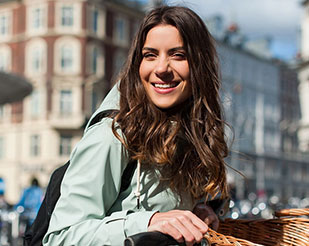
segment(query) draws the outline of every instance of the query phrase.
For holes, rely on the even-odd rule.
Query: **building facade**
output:
[[[260,197],[269,198],[275,194],[282,202],[287,203],[289,198],[295,196],[301,198],[308,197],[309,175],[309,164],[306,155],[300,154],[297,135],[300,116],[300,105],[298,91],[298,81],[296,71],[289,68],[286,64],[256,55],[240,47],[234,46],[228,43],[218,42],[218,47],[223,83],[222,98],[226,113],[225,118],[232,127],[234,132],[227,130],[230,140],[234,134],[234,140],[231,146],[230,156],[227,160],[229,165],[242,173],[245,178],[230,168],[228,178],[232,186],[235,187],[237,200],[248,198],[248,194],[252,192]]]
[[[300,146],[301,150],[305,152],[309,152],[309,111],[308,107],[309,103],[309,48],[309,0],[304,0],[302,3],[304,10],[304,16],[302,21],[301,30],[301,62],[298,69],[298,76],[300,81],[299,90],[301,106],[301,119],[299,132],[299,136]]]
[[[279,153],[280,147],[280,132],[277,126],[280,120],[279,87],[280,80],[278,67],[270,61],[260,58],[240,48],[222,42],[218,47],[222,72],[223,90],[223,99],[225,107],[227,121],[232,125],[234,132],[234,141],[231,150],[231,157],[229,161],[232,167],[242,172],[246,177],[246,181],[239,175],[231,170],[231,181],[235,183],[238,198],[243,199],[248,191],[267,190],[265,176],[276,168],[269,163],[266,166],[267,156]],[[268,172],[264,171],[268,168]]]
[[[0,106],[0,176],[5,179],[7,199],[11,202],[16,202],[23,187],[27,186],[32,176],[37,176],[44,187],[47,183],[51,172],[58,166],[66,162],[74,146],[81,138],[86,120],[97,107],[106,93],[111,88],[113,79],[122,66],[126,58],[131,39],[144,13],[139,8],[128,6],[125,1],[71,0],[9,0],[0,2],[0,69],[9,72],[25,76],[33,84],[33,92],[21,102]]]

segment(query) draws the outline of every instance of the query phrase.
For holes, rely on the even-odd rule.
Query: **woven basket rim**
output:
[[[255,245],[261,245],[270,246],[279,245],[300,246],[309,246],[309,208],[293,208],[291,209],[285,209],[279,210],[274,213],[275,217],[271,219],[266,219],[262,218],[258,219],[236,219],[228,218],[220,222],[219,233],[227,238],[231,236],[237,237],[238,242],[242,242],[238,239],[244,239],[253,244],[229,244],[232,245],[248,246]],[[217,246],[221,244],[213,244]]]

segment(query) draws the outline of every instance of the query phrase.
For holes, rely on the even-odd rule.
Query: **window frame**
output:
[[[104,38],[106,34],[106,11],[104,7],[99,5],[89,4],[88,3],[87,10],[87,27],[90,34],[100,38]],[[94,28],[95,23],[94,25],[95,20],[94,19],[94,14],[97,13],[97,19],[96,17],[97,26],[98,27]]]
[[[55,9],[55,29],[57,32],[64,33],[78,33],[82,31],[82,2],[77,2],[70,1],[66,2],[56,2]],[[72,8],[72,25],[66,26],[68,25],[62,25],[63,15],[63,8],[65,8],[68,7]]]
[[[34,89],[31,94],[30,101],[30,113],[31,117],[39,117],[41,112],[40,105],[40,92],[36,89]]]
[[[30,137],[30,156],[32,157],[36,157],[40,156],[40,150],[41,152],[40,146],[41,138],[39,134],[32,134]]]
[[[0,71],[10,71],[11,69],[12,63],[11,65],[12,57],[12,52],[10,46],[9,46],[5,44],[1,44],[0,47],[0,57],[3,55],[3,59],[0,58],[0,66]],[[4,65],[2,68],[2,60]]]
[[[90,43],[87,47],[87,58],[88,62],[87,65],[87,69],[88,73],[100,77],[104,76],[105,72],[105,57],[103,48],[98,44],[94,43]]]
[[[72,148],[73,136],[68,134],[60,134],[59,145],[59,156],[69,156],[71,154],[72,150]]]
[[[46,33],[47,31],[47,21],[48,11],[48,7],[47,3],[39,3],[41,4],[36,4],[28,5],[27,10],[27,32],[30,36],[35,35],[41,35]],[[36,27],[35,28],[34,23],[36,18],[36,14],[35,12],[36,10],[40,10],[39,16],[38,20],[39,18],[40,25]]]
[[[73,91],[70,89],[60,89],[59,92],[59,114],[63,116],[73,115]],[[66,95],[64,95],[64,92],[70,92]],[[68,96],[69,95],[71,96]]]
[[[39,75],[45,74],[47,71],[47,55],[48,57],[47,50],[47,45],[45,40],[41,38],[37,38],[29,41],[26,45],[26,57],[25,55],[26,60],[25,67],[25,71],[28,76]],[[33,66],[34,62],[39,64],[39,67],[37,67]],[[36,57],[37,53],[39,55]]]
[[[129,41],[129,21],[124,15],[118,14],[117,16],[116,14],[114,21],[113,38],[116,43],[123,46],[126,46]],[[123,21],[123,30],[121,34],[120,34],[121,36],[119,36],[119,31],[117,23],[119,21]],[[120,37],[122,36],[123,34],[123,37]]]
[[[70,75],[77,74],[81,73],[81,45],[79,40],[73,37],[64,36],[56,40],[54,47],[55,52],[54,53],[54,71],[59,74],[64,75]],[[71,68],[65,68],[62,66],[63,58],[63,47],[68,47],[73,50],[72,51],[72,57],[71,62],[72,60],[72,64]]]
[[[0,41],[7,41],[11,38],[12,34],[12,11],[8,9],[3,9],[5,10],[0,11]],[[2,24],[2,17],[5,17],[6,21],[6,23],[5,27],[4,27],[6,31],[3,33],[1,32]]]
[[[61,20],[60,22],[61,27],[66,28],[72,28],[74,25],[74,6],[72,5],[68,5],[66,4],[61,6],[61,12],[60,16]]]

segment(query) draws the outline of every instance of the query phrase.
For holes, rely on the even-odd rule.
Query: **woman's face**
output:
[[[183,45],[182,39],[176,27],[169,25],[157,25],[148,32],[142,51],[143,57],[139,70],[139,74],[148,97],[158,108],[165,109],[169,109],[182,103],[191,96],[191,87],[189,79],[189,67],[186,54]]]

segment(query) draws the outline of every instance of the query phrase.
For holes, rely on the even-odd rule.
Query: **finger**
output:
[[[196,242],[196,234],[198,238],[198,230],[197,228],[193,226],[192,222],[189,222],[187,218],[179,217],[172,222],[172,223],[175,228],[179,231],[187,245],[192,245]]]
[[[198,243],[202,240],[203,236],[206,232],[208,229],[208,228],[204,222],[202,222],[203,228],[204,229],[202,229],[195,225],[195,223],[190,219],[192,218],[188,218],[181,220],[181,222],[186,229],[190,232],[190,234],[187,238],[187,236],[185,233],[184,236],[186,242],[194,243]],[[192,240],[192,235],[194,238],[193,242]],[[206,227],[206,230],[202,230],[205,229]]]
[[[188,216],[189,216],[193,224],[199,229],[202,234],[205,234],[207,232],[208,228],[207,224],[196,215],[190,212],[191,211],[186,211],[188,212]]]
[[[172,237],[178,242],[180,243],[184,242],[184,240],[183,236],[178,229],[174,226],[168,221],[162,221],[158,223],[156,223],[148,227],[148,231],[158,231],[171,236]]]
[[[169,235],[179,242],[183,242],[184,239],[187,245],[193,245],[194,242],[199,242],[202,238],[203,234],[207,232],[208,227],[203,221],[190,211],[172,210],[172,211],[154,214],[150,220],[148,230],[151,231],[155,230]]]
[[[208,216],[204,219],[204,221],[208,226],[213,227],[211,228],[215,230],[217,229],[219,225],[219,221],[217,216],[213,214]]]

